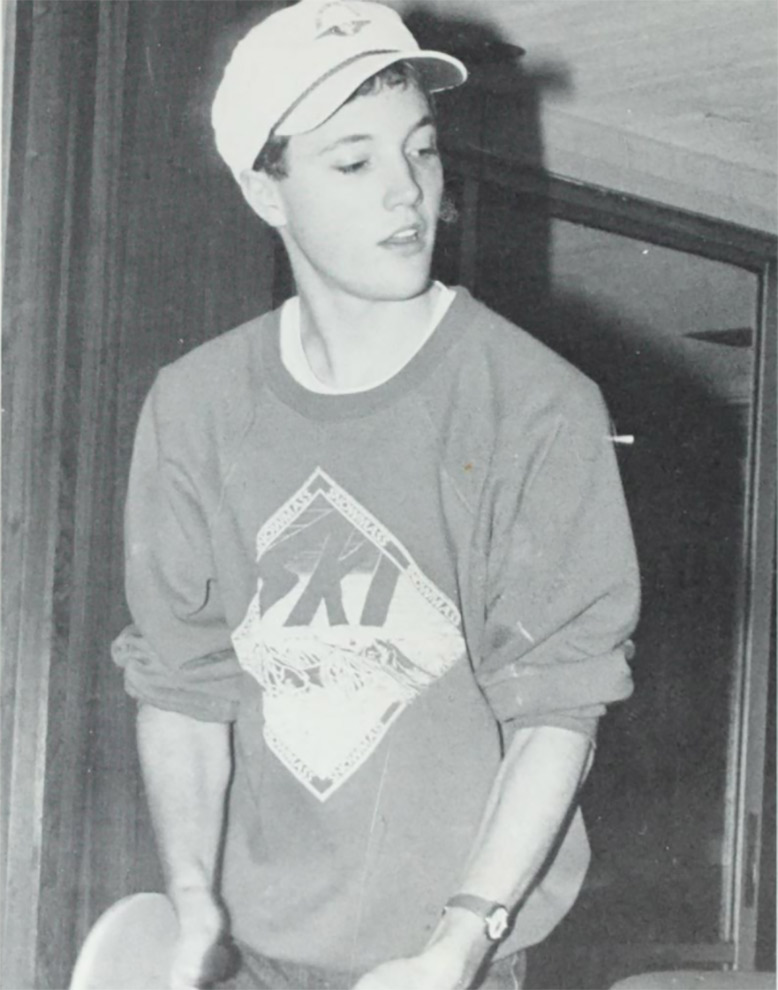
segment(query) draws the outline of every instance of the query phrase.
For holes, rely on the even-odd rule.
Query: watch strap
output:
[[[445,907],[444,912],[450,908],[461,908],[473,914],[483,922],[485,935],[491,942],[499,942],[505,935],[509,927],[509,915],[506,907],[499,903],[487,900],[476,895],[461,893],[450,898]]]
[[[460,907],[473,913],[485,920],[494,909],[502,907],[499,903],[487,900],[476,895],[464,893],[460,893],[451,897],[446,904],[446,908],[455,907]]]

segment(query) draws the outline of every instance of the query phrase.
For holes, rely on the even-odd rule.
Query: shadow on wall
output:
[[[736,641],[748,425],[747,409],[721,401],[690,374],[649,347],[636,354],[622,315],[585,297],[559,294],[522,316],[524,325],[594,379],[602,388],[619,433],[635,434],[635,446],[620,449],[620,465],[637,544],[643,587],[642,619],[636,634],[635,695],[611,711],[600,728],[597,764],[583,796],[594,854],[592,872],[576,909],[545,950],[547,960],[557,967],[568,943],[717,942],[720,907],[725,776],[730,697]],[[588,974],[593,983],[552,980],[544,986],[601,986],[596,970]]]
[[[553,936],[530,956],[530,986],[580,989],[606,985],[620,974],[603,954],[582,964],[570,953],[573,946],[655,942],[717,942],[718,934],[724,794],[729,696],[736,636],[749,404],[724,397],[689,363],[677,360],[658,334],[631,315],[628,295],[607,295],[565,288],[564,278],[554,277],[553,229],[542,194],[513,195],[492,185],[482,189],[475,287],[478,297],[550,346],[600,385],[619,433],[635,435],[636,445],[617,449],[636,539],[643,581],[643,612],[636,638],[635,696],[613,709],[600,728],[597,763],[583,797],[595,856],[586,889],[575,908]],[[646,301],[652,292],[673,294],[673,285],[639,280],[644,273],[636,266],[630,285]],[[684,257],[679,254],[675,265],[683,270]]]
[[[543,169],[544,153],[539,103],[545,93],[570,89],[571,82],[565,66],[559,63],[539,66],[528,72],[522,60],[523,50],[507,40],[497,25],[488,20],[488,14],[477,20],[448,12],[443,4],[429,5],[410,3],[403,10],[404,18],[422,48],[436,48],[459,57],[468,66],[469,78],[465,86],[440,95],[437,100],[438,124],[443,147],[456,151],[494,152],[538,170]],[[463,224],[480,226],[479,218],[468,215],[461,181],[449,175],[446,188],[459,209],[459,224],[441,225],[434,275],[453,284],[473,273],[462,270],[460,253],[463,235]],[[549,255],[550,231],[548,213],[533,213],[531,230],[524,232],[532,238],[533,251],[524,258],[523,280],[542,298],[548,294],[550,263]],[[466,238],[473,233],[472,227],[465,234]]]

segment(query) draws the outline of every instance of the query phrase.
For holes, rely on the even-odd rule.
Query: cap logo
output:
[[[332,2],[325,4],[319,12],[316,22],[317,39],[331,35],[343,37],[352,36],[356,34],[364,27],[368,25],[370,21],[360,17],[350,6],[340,0],[332,0]]]

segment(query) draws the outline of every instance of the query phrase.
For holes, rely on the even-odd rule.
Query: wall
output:
[[[421,0],[390,0],[402,11],[415,10],[453,25],[476,24],[480,32],[526,50],[513,74],[503,66],[481,74],[498,97],[491,100],[481,133],[482,146],[518,162],[543,167],[553,174],[773,233],[778,232],[778,83],[778,16],[771,0],[697,0],[678,3],[619,0]],[[522,127],[523,105],[528,96],[537,107],[543,152]]]

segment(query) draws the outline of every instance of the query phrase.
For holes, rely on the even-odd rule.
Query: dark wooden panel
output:
[[[61,530],[60,506],[66,336],[69,305],[67,279],[74,248],[74,202],[65,191],[76,170],[79,78],[89,60],[78,39],[90,37],[94,12],[82,4],[62,5],[37,3],[19,6],[17,42],[27,50],[17,63],[26,66],[15,95],[11,181],[9,196],[7,286],[4,328],[6,349],[4,365],[4,576],[5,670],[11,672],[12,696],[4,695],[4,750],[10,752],[4,803],[8,817],[3,902],[3,967],[8,986],[34,987],[44,821],[45,757],[48,731],[49,669],[54,640],[55,554]]]
[[[229,40],[267,8],[254,3],[88,3],[20,3],[9,200],[6,313],[4,609],[6,654],[3,687],[4,830],[8,865],[3,884],[3,983],[8,987],[64,987],[86,929],[109,903],[134,890],[159,888],[160,880],[135,752],[133,707],[109,658],[109,642],[129,619],[124,602],[121,535],[124,492],[135,423],[144,396],[159,366],[269,306],[274,275],[273,238],[249,209],[211,145],[209,106]]]

